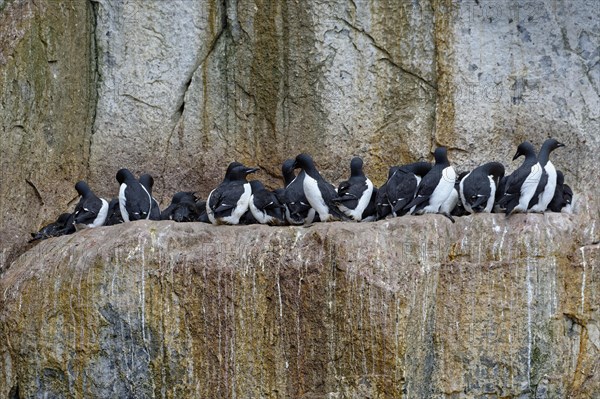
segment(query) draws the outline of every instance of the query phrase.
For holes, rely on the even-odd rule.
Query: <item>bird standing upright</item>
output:
[[[249,168],[238,162],[231,162],[228,167],[223,182],[209,194],[206,204],[206,210],[209,220],[214,224],[228,224],[235,225],[239,224],[241,217],[248,211],[251,192],[250,184],[247,180],[247,174],[256,172],[259,168]]]
[[[363,167],[363,160],[359,157],[354,157],[351,161],[350,166],[351,174],[349,180],[340,183],[337,192],[337,197],[333,198],[332,200],[344,214],[353,220],[359,222],[362,220],[363,214],[370,202],[374,187],[370,179],[364,174]]]
[[[149,219],[152,205],[152,198],[150,194],[146,189],[135,177],[128,169],[122,168],[117,173],[116,178],[120,185],[119,194],[119,204],[122,218],[124,222],[134,221],[144,219]]]
[[[419,185],[414,199],[404,207],[404,210],[411,210],[411,214],[436,213],[440,213],[447,217],[454,223],[452,216],[448,213],[446,209],[441,209],[452,195],[455,187],[456,173],[454,169],[450,164],[447,157],[447,151],[445,147],[437,147],[434,153],[435,164],[427,174],[422,179]]]
[[[523,142],[518,147],[513,159],[513,161],[521,156],[525,156],[525,159],[521,166],[506,178],[503,195],[498,202],[499,207],[504,209],[507,216],[515,212],[527,212],[528,206],[535,193],[537,187],[542,175],[542,168],[539,163],[532,144],[528,142]]]
[[[318,214],[321,221],[343,220],[347,219],[344,214],[340,211],[332,200],[337,197],[337,193],[333,185],[327,182],[320,174],[315,166],[313,159],[307,154],[298,154],[295,160],[294,167],[302,169],[305,173],[303,184],[304,193],[310,205]]]
[[[533,197],[530,201],[528,207],[530,212],[538,212],[542,213],[546,210],[554,195],[557,181],[557,175],[556,170],[553,164],[549,159],[550,152],[565,145],[554,139],[550,138],[545,141],[542,146],[538,155],[538,161],[543,170],[543,174],[538,185]]]

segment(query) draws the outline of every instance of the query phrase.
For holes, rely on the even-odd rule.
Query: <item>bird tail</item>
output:
[[[428,197],[424,196],[417,196],[405,206],[404,206],[403,210],[406,211],[410,210],[413,206],[416,207],[415,210],[416,211],[424,207],[425,206],[420,206],[422,205],[427,201]]]

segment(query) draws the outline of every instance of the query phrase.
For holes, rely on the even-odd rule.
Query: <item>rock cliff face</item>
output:
[[[95,59],[92,6],[87,2],[66,0],[13,0],[0,2],[0,255],[0,275],[17,247],[28,240],[28,233],[55,219],[77,195],[73,188],[75,182],[87,175],[93,117],[95,110]]]
[[[352,1],[180,0],[0,0],[0,397],[159,397],[414,397],[598,397],[598,226],[600,216],[597,156],[600,151],[600,11],[594,0],[540,2],[356,0]],[[311,153],[326,177],[337,182],[347,175],[350,156],[361,155],[372,181],[381,185],[390,165],[431,157],[435,145],[447,145],[450,159],[460,172],[488,160],[502,161],[511,172],[518,164],[509,162],[517,145],[526,138],[538,146],[549,135],[568,145],[551,156],[578,194],[577,215],[484,216],[460,219],[455,226],[438,217],[411,218],[366,225],[332,224],[307,228],[217,228],[202,225],[144,224],[107,228],[43,242],[9,265],[23,249],[29,234],[68,208],[75,198],[74,183],[84,177],[100,196],[116,196],[115,171],[121,166],[155,175],[155,196],[164,203],[176,190],[194,190],[204,196],[218,183],[229,160],[262,167],[260,179],[275,187],[282,160],[303,151]]]
[[[337,178],[347,174],[349,160],[354,153],[363,155],[370,171],[384,171],[378,179],[384,179],[388,165],[426,156],[432,146],[436,98],[436,74],[434,57],[433,10],[428,1],[418,5],[393,1],[373,2],[285,2],[255,1],[159,2],[107,0],[98,2],[99,98],[92,148],[92,178],[105,188],[114,185],[115,163],[153,172],[160,178],[156,185],[168,192],[185,185],[206,195],[222,177],[220,165],[234,159],[260,166],[267,174],[262,178],[278,183],[282,161],[303,151],[312,153],[330,175]]]
[[[462,218],[454,225],[442,216],[409,217],[368,224],[332,223],[305,228],[234,227],[164,222],[138,222],[47,240],[18,259],[0,281],[1,300],[0,325],[0,398],[12,398],[10,392],[19,392],[20,397],[132,397],[139,398],[278,397],[467,398],[476,397],[595,398],[600,392],[600,310],[600,246],[597,226],[583,227],[581,217],[559,214],[518,215],[506,221],[502,215],[482,215]]]
[[[519,2],[428,0],[418,2],[387,0],[273,2],[260,0],[192,1],[131,0],[57,1],[5,0],[0,7],[0,120],[2,176],[0,199],[3,270],[27,235],[65,210],[76,195],[72,187],[78,178],[87,178],[98,193],[108,198],[116,195],[115,171],[121,166],[155,175],[155,196],[164,203],[177,190],[194,190],[205,196],[218,182],[228,161],[237,160],[263,168],[260,178],[272,186],[281,184],[278,177],[282,160],[304,151],[312,154],[328,179],[339,181],[348,174],[348,159],[360,154],[374,183],[383,183],[388,166],[430,157],[435,145],[448,145],[450,158],[462,171],[492,159],[508,163],[520,141],[527,139],[538,145],[550,134],[569,146],[553,155],[556,164],[578,191],[596,199],[600,193],[594,167],[600,146],[598,119],[600,110],[599,11],[595,1]]]

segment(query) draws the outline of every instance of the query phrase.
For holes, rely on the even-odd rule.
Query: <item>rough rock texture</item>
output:
[[[590,398],[599,396],[598,235],[600,186],[596,160],[600,149],[600,9],[595,0],[518,1],[268,0],[0,0],[0,371],[0,397],[322,397],[412,397]],[[390,165],[428,158],[436,145],[448,145],[450,158],[460,172],[487,160],[502,161],[511,172],[519,162],[509,162],[518,143],[527,138],[537,146],[550,134],[568,145],[551,156],[578,194],[577,215],[484,216],[460,219],[455,226],[435,216],[387,221],[370,225],[332,224],[307,228],[217,228],[201,225],[137,224],[84,232],[38,244],[5,271],[32,231],[64,212],[74,198],[73,183],[87,177],[94,191],[106,197],[116,196],[115,171],[124,166],[156,175],[155,195],[163,202],[177,190],[195,190],[204,197],[222,177],[226,164],[235,159],[264,169],[258,178],[277,186],[281,161],[302,151],[311,152],[325,176],[336,183],[347,175],[349,157],[361,154],[372,181],[381,185]]]
[[[253,1],[199,2],[175,1],[176,7],[160,2],[102,0],[98,3],[99,99],[92,149],[92,181],[113,193],[116,165],[157,173],[156,195],[165,200],[178,188],[193,189],[205,195],[221,180],[226,163],[235,159],[263,167],[262,179],[277,185],[281,161],[302,151],[311,152],[326,176],[337,182],[347,174],[348,161],[353,154],[364,156],[366,168],[376,183],[381,184],[390,165],[429,157],[436,144],[450,147],[450,158],[463,170],[494,158],[508,164],[510,170],[517,167],[509,162],[518,143],[528,138],[538,147],[549,134],[568,144],[568,150],[556,152],[555,162],[578,189],[588,192],[598,179],[592,178],[593,155],[600,149],[599,109],[600,76],[599,31],[600,12],[595,1],[519,2],[433,0],[429,1]]]
[[[433,11],[429,3],[415,4],[393,1],[361,2],[316,2],[227,1],[224,8],[221,1],[193,2],[186,1],[160,2],[107,0],[98,2],[99,98],[92,150],[92,178],[100,187],[113,187],[116,165],[154,172],[157,176],[157,195],[164,200],[178,188],[195,189],[205,196],[222,179],[223,168],[234,159],[264,168],[263,180],[279,185],[281,162],[303,151],[311,153],[331,178],[337,179],[348,174],[348,162],[353,154],[364,156],[368,170],[384,179],[388,165],[427,156],[432,144],[436,98],[433,29]]]
[[[24,236],[65,211],[74,194],[72,187],[77,178],[88,177],[95,192],[108,198],[117,195],[114,175],[119,166],[155,175],[155,196],[164,204],[176,190],[194,190],[204,197],[222,178],[226,164],[234,159],[263,168],[258,177],[271,186],[278,186],[281,161],[302,151],[310,152],[326,177],[336,183],[348,175],[348,162],[352,155],[363,155],[367,172],[376,184],[384,182],[388,166],[430,157],[435,145],[448,145],[451,159],[461,171],[491,159],[506,163],[510,172],[518,165],[509,161],[518,143],[527,138],[537,146],[550,134],[569,145],[553,154],[554,163],[565,173],[567,182],[591,199],[600,196],[600,187],[593,164],[600,147],[600,99],[599,8],[594,0],[542,2],[356,0],[352,1],[174,0],[130,0],[58,1],[6,0],[0,6],[0,75],[2,103],[2,186],[0,193],[2,270],[7,266],[7,255]]]
[[[478,5],[468,1],[459,5],[455,2],[441,2],[446,6],[440,10],[442,22],[436,31],[442,44],[438,45],[437,64],[439,77],[438,106],[436,118],[436,138],[439,143],[452,148],[450,159],[466,168],[477,166],[481,159],[477,154],[509,164],[516,147],[522,141],[529,140],[538,147],[549,135],[566,144],[566,149],[552,153],[553,163],[565,173],[566,179],[577,185],[581,191],[599,190],[599,180],[594,177],[600,143],[600,8],[595,1],[515,2],[480,1]]]
[[[0,281],[0,399],[18,390],[20,397],[165,397],[169,398],[250,397],[470,398],[475,397],[529,398],[596,398],[600,393],[600,251],[597,221],[585,228],[579,216],[559,214],[518,215],[508,220],[497,214],[462,218],[454,225],[441,216],[408,217],[368,224],[332,223],[305,228],[234,227],[164,222],[140,222],[92,230],[43,242],[17,260]]]
[[[53,221],[77,195],[73,187],[75,182],[87,175],[91,130],[95,99],[93,33],[93,14],[90,4],[81,1],[63,0],[15,1],[0,2],[0,274],[16,248],[28,240],[30,232],[35,231],[43,224]]]

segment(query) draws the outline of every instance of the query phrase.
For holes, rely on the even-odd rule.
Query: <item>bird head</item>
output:
[[[80,196],[84,196],[91,192],[90,188],[89,187],[85,181],[80,181],[75,184],[75,188],[78,193]]]
[[[435,149],[434,155],[435,163],[438,164],[448,164],[447,151],[448,150],[444,147],[439,147]]]
[[[126,179],[129,178],[134,178],[133,174],[128,170],[128,169],[124,168],[118,171],[116,175],[116,180],[117,180],[119,184],[123,184]]]
[[[516,152],[512,160],[514,161],[515,160],[521,156],[525,156],[527,157],[528,155],[535,154],[535,150],[532,144],[526,141],[526,142],[521,143],[518,147]]]

